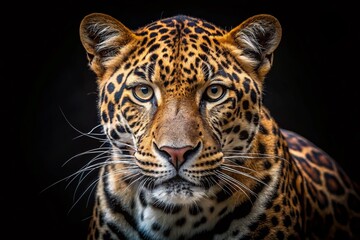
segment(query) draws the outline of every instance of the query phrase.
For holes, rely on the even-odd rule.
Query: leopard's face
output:
[[[90,18],[83,22],[84,34],[82,40],[89,54],[90,66],[98,74],[99,90],[99,110],[104,131],[113,146],[110,170],[115,173],[112,188],[119,189],[131,186],[136,187],[140,193],[143,189],[150,193],[151,198],[160,203],[189,204],[217,195],[215,189],[226,188],[231,191],[242,186],[250,186],[252,179],[258,177],[249,173],[256,171],[256,166],[241,165],[239,155],[246,155],[252,146],[252,141],[258,130],[261,105],[262,81],[271,65],[271,54],[280,39],[280,28],[275,20],[266,15],[256,21],[267,21],[274,35],[262,37],[267,41],[258,50],[247,34],[249,29],[257,26],[249,22],[227,33],[209,23],[183,16],[176,18],[160,20],[133,32],[112,18],[100,15],[94,17],[110,26],[104,30],[100,31],[101,24],[93,26]],[[240,164],[240,173],[234,166]],[[247,47],[246,51],[238,46]],[[237,156],[235,161],[231,156]]]

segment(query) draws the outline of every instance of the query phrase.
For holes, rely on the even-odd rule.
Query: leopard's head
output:
[[[214,196],[218,188],[227,188],[230,192],[239,187],[245,194],[257,175],[256,166],[249,166],[241,161],[240,156],[245,156],[251,149],[254,138],[258,132],[262,102],[263,80],[271,67],[273,53],[281,39],[281,28],[279,22],[272,16],[264,14],[251,17],[228,32],[208,22],[185,16],[177,16],[160,20],[133,31],[114,18],[105,14],[95,13],[85,17],[81,23],[80,30],[81,41],[87,53],[90,68],[96,73],[99,92],[99,113],[104,132],[113,146],[107,171],[111,174],[116,183],[111,187],[115,189],[134,188],[151,192],[151,196],[161,202],[187,204]]]

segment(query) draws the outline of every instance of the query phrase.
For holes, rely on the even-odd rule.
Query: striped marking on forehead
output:
[[[185,94],[185,92],[191,92],[197,89],[197,86],[203,84],[209,80],[213,78],[215,70],[214,66],[208,63],[203,61],[197,64],[196,68],[194,64],[191,64],[189,68],[183,65],[174,63],[168,63],[161,59],[155,61],[143,64],[138,66],[132,71],[133,79],[138,80],[144,80],[157,85],[167,92],[173,92],[178,91],[182,92],[181,95]]]
[[[187,92],[195,90],[197,86],[211,79],[221,66],[227,60],[218,54],[220,46],[218,42],[211,36],[219,36],[224,35],[225,31],[208,22],[181,15],[154,22],[134,32],[140,37],[138,43],[128,56],[127,60],[121,69],[129,71],[137,78],[157,84],[163,87],[166,92],[179,93],[182,95]]]

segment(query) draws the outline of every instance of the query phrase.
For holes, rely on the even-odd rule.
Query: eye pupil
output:
[[[215,94],[219,91],[218,86],[212,86],[210,90],[212,94]]]
[[[147,95],[149,92],[149,88],[144,86],[142,86],[140,90],[141,90],[142,94]]]

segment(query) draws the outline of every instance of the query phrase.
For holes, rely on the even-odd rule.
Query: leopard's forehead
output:
[[[196,85],[206,81],[222,69],[221,62],[225,62],[221,53],[220,45],[215,37],[224,35],[226,31],[208,22],[202,20],[181,15],[156,21],[134,32],[140,38],[135,47],[134,53],[135,57],[132,64],[127,64],[133,68],[133,74],[150,82],[158,84],[168,92],[177,92],[177,94],[188,92],[196,88]]]
[[[135,34],[143,36],[152,34],[166,35],[168,34],[173,35],[180,35],[185,36],[194,34],[199,35],[218,36],[223,35],[226,31],[211,23],[204,20],[198,18],[194,18],[183,15],[179,15],[173,17],[162,19],[151,23],[137,30]]]

